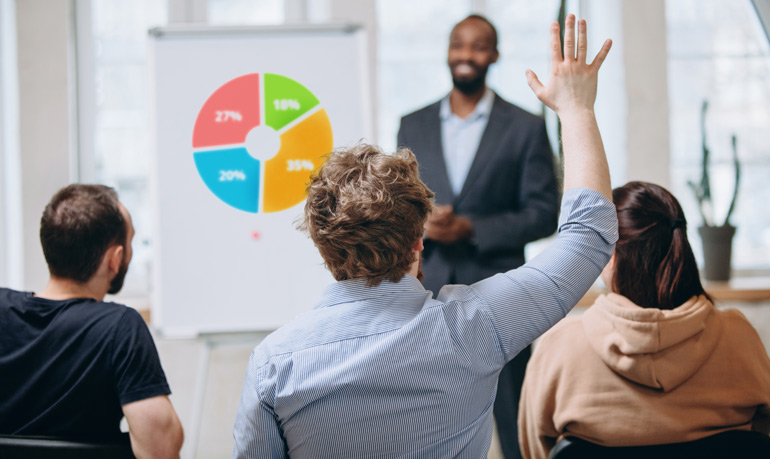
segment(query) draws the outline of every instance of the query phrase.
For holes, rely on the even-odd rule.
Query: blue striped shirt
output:
[[[373,458],[382,457],[417,458],[486,458],[492,435],[492,410],[499,373],[503,365],[567,314],[596,279],[612,253],[617,236],[617,219],[613,203],[595,191],[575,188],[564,194],[558,237],[546,250],[522,267],[467,286],[444,286],[435,301],[415,278],[407,275],[398,283],[385,282],[375,287],[366,287],[364,279],[338,282],[329,286],[314,309],[275,331],[254,349],[249,362],[234,428],[234,457],[255,458]]]

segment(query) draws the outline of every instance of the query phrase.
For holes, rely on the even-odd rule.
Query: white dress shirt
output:
[[[484,131],[488,123],[495,95],[491,88],[486,88],[485,92],[472,113],[465,118],[461,118],[452,112],[448,95],[441,101],[440,112],[443,154],[452,190],[455,196],[459,195],[476,154]]]

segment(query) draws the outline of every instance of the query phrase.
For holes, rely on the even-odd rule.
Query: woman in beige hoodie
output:
[[[649,445],[691,441],[731,429],[770,431],[770,360],[757,333],[741,313],[735,310],[716,310],[700,283],[696,264],[686,234],[686,220],[677,199],[661,186],[641,182],[631,182],[613,191],[619,222],[619,238],[614,255],[602,274],[602,279],[613,292],[602,296],[581,316],[564,319],[541,338],[527,368],[519,410],[519,437],[524,458],[546,458],[557,441],[565,436],[575,436],[605,446]]]

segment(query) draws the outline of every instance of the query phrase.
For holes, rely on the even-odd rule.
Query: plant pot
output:
[[[729,224],[721,226],[699,226],[698,231],[702,241],[704,262],[704,279],[711,281],[726,281],[730,280],[732,243],[736,228]]]

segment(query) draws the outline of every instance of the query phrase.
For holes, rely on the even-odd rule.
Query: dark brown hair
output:
[[[84,283],[90,280],[96,272],[103,257],[108,248],[114,245],[125,246],[127,235],[127,222],[120,210],[117,194],[112,188],[101,185],[72,184],[62,189],[55,194],[44,210],[40,225],[40,239],[46,261],[51,275]]]
[[[686,220],[678,200],[663,187],[647,182],[633,181],[613,190],[613,199],[617,208],[619,228],[619,237],[615,252],[615,266],[612,286],[614,291],[628,298],[639,306],[666,309],[672,309],[682,304],[692,297],[698,295],[708,296],[702,286],[694,256],[686,234]]]
[[[384,154],[375,146],[359,144],[349,149],[339,149],[332,153],[316,174],[311,177],[302,228],[308,231],[326,264],[337,281],[365,277],[369,286],[378,285],[382,280],[399,281],[408,271],[415,258],[413,244],[423,236],[423,227],[432,208],[433,194],[419,178],[417,159],[409,149],[401,149],[393,155]]]

